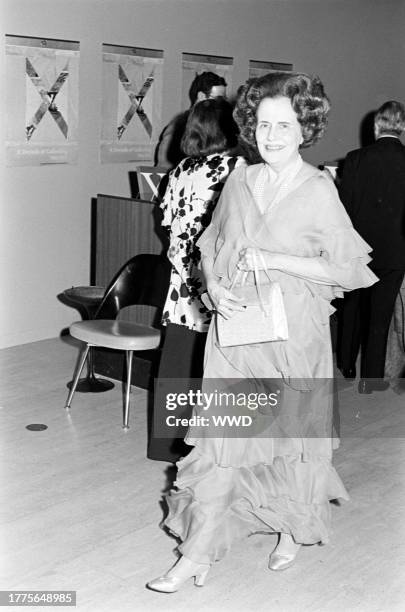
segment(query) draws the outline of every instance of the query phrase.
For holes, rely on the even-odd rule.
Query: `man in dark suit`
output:
[[[338,356],[338,364],[345,378],[356,378],[355,363],[361,345],[361,367],[359,389],[360,394],[387,389],[389,383],[383,380],[387,337],[395,302],[405,271],[405,148],[399,139],[405,128],[405,107],[398,102],[390,101],[382,105],[375,115],[374,128],[376,142],[366,147],[350,152],[345,160],[339,194],[356,230],[372,248],[370,267],[379,278],[379,282],[369,288],[356,290],[346,294],[340,310]]]

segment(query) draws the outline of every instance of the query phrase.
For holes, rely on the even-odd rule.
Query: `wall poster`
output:
[[[232,90],[233,58],[217,56],[196,54],[186,53],[182,53],[182,91],[181,110],[185,110],[190,107],[189,90],[192,82],[197,74],[208,71],[213,72],[224,78],[227,84],[227,91],[228,97]]]
[[[249,78],[257,78],[265,75],[271,72],[280,71],[284,72],[293,70],[293,65],[289,63],[273,62],[269,61],[265,61],[249,60]]]
[[[152,160],[161,128],[162,102],[163,51],[106,44],[103,44],[103,86],[100,161],[105,163]]]
[[[18,36],[6,35],[6,98],[7,120],[6,143],[6,163],[10,166],[27,166],[47,164],[76,164],[78,156],[78,102],[79,42]]]

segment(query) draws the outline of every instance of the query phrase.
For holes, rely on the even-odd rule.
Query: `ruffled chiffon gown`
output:
[[[327,543],[330,526],[330,499],[349,499],[346,490],[331,462],[333,448],[338,440],[333,438],[333,394],[331,390],[333,371],[329,318],[333,309],[329,302],[344,291],[372,285],[377,279],[367,266],[370,248],[353,228],[330,179],[314,167],[304,163],[280,200],[262,212],[254,197],[254,188],[263,164],[237,169],[229,177],[211,223],[198,242],[203,255],[213,256],[214,270],[226,287],[230,285],[241,249],[249,247],[304,257],[317,257],[333,282],[328,283],[271,270],[271,279],[279,282],[283,293],[289,328],[289,340],[222,348],[217,343],[215,321],[211,322],[206,347],[203,389],[210,390],[221,381],[246,379],[250,389],[263,390],[263,380],[278,380],[282,390],[282,400],[277,417],[270,421],[269,427],[259,427],[259,436],[242,437],[220,436],[206,427],[190,427],[186,441],[195,446],[191,453],[179,462],[175,487],[167,497],[169,512],[164,524],[182,541],[178,551],[196,563],[211,563],[222,558],[234,540],[258,532],[282,532],[290,534],[298,544]],[[255,419],[265,419],[266,415],[256,414]]]

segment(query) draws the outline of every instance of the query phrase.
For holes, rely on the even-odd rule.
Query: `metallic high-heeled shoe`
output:
[[[281,571],[286,569],[292,566],[295,560],[298,550],[296,553],[288,554],[280,554],[275,552],[270,555],[268,567],[270,570],[277,571]]]
[[[147,583],[147,588],[156,591],[166,593],[173,593],[178,591],[179,589],[189,578],[194,577],[194,585],[200,587],[204,586],[205,580],[211,566],[199,565],[187,575],[181,578],[177,578],[176,576],[170,576],[170,571],[163,575]]]
[[[275,549],[271,554],[269,560],[268,568],[273,571],[281,571],[286,569],[292,566],[299,551],[301,546],[300,544],[295,544],[296,550],[291,553],[280,553],[279,551],[280,541]]]

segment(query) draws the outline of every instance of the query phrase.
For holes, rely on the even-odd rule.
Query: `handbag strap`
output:
[[[259,257],[262,267],[262,269],[266,276],[269,281],[269,283],[273,283],[274,282],[270,276],[268,268],[267,268],[265,260],[261,250],[259,250]]]
[[[233,290],[231,289],[239,282],[240,286],[242,286],[245,284],[247,277],[249,273],[248,271],[244,271],[237,268],[236,267],[231,283],[229,287],[229,290]]]
[[[264,314],[268,316],[269,312],[269,307],[266,308],[265,302],[264,302],[260,283],[260,279],[258,267],[256,253],[255,249],[253,252],[253,263],[254,267],[253,268],[254,280],[258,297],[260,307]],[[266,274],[270,281],[269,276],[265,267],[265,263],[263,255],[260,250],[259,255],[263,269],[266,273]]]
[[[240,286],[243,286],[245,284],[249,271],[245,271],[235,268],[235,271],[232,277],[231,283],[228,290],[230,290],[239,282]],[[259,250],[259,258],[262,265],[262,269],[270,283],[273,282],[270,276],[261,250]],[[255,257],[256,254],[254,250],[254,263],[255,269],[251,270],[254,272],[256,271],[257,285],[258,283],[259,275],[259,271],[257,265],[257,261]]]
[[[258,297],[259,306],[264,313],[268,316],[269,312],[269,306],[266,307],[261,288],[260,283],[260,277],[256,255],[256,251],[254,249],[253,254],[253,267],[254,283]],[[239,282],[242,287],[246,282],[247,277],[249,273],[248,271],[244,271],[236,268],[235,272],[233,276],[229,290],[231,290]],[[266,264],[262,253],[259,250],[259,256],[263,269],[271,285],[272,282],[271,279],[266,268]]]

